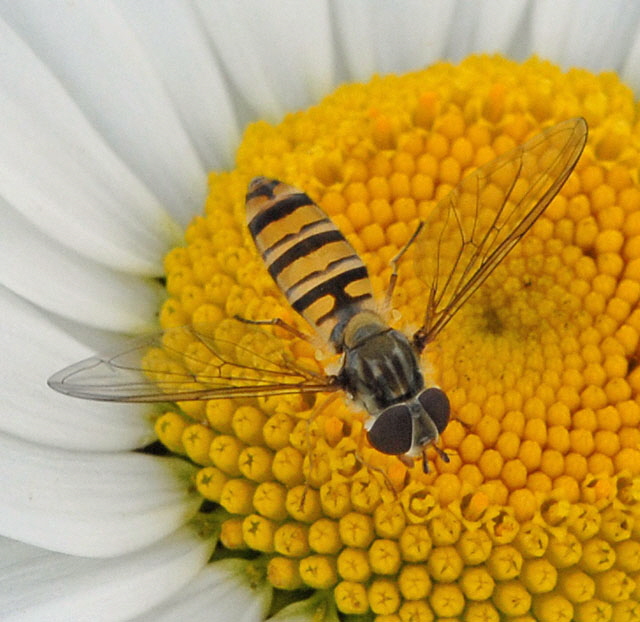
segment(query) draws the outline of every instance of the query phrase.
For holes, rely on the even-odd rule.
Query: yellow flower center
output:
[[[423,356],[425,374],[449,395],[453,417],[441,439],[451,459],[448,464],[430,454],[428,475],[370,448],[363,435],[363,415],[341,399],[292,395],[182,402],[157,420],[156,430],[164,445],[201,466],[195,483],[203,498],[218,505],[221,545],[232,550],[252,549],[264,558],[270,583],[279,590],[329,590],[340,613],[377,615],[379,620],[463,619],[471,622],[504,619],[564,621],[632,620],[640,617],[640,309],[640,205],[637,109],[631,91],[612,74],[566,73],[536,57],[520,65],[500,57],[474,56],[456,66],[444,62],[409,75],[376,77],[368,84],[344,85],[310,110],[289,114],[278,126],[259,121],[247,128],[233,172],[212,174],[205,216],[196,217],[186,231],[186,244],[166,256],[168,297],[160,313],[162,326],[211,325],[232,344],[265,359],[284,353],[305,368],[322,373],[315,346],[285,330],[231,322],[236,314],[253,321],[279,318],[305,332],[310,330],[289,306],[264,267],[245,227],[244,197],[249,180],[259,174],[302,188],[326,211],[367,264],[375,294],[382,300],[391,275],[390,261],[406,243],[419,221],[470,171],[554,123],[580,115],[589,121],[590,140],[576,171],[529,233],[462,309]],[[390,323],[409,333],[419,327],[426,305],[425,286],[402,262]],[[185,343],[194,372],[199,373],[197,345]],[[258,378],[248,358],[247,385]]]

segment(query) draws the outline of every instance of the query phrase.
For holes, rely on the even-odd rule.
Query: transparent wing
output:
[[[240,397],[325,392],[339,389],[332,380],[310,364],[308,369],[294,361],[283,340],[275,337],[260,328],[230,318],[213,327],[185,327],[169,329],[158,334],[134,340],[122,351],[107,355],[98,355],[79,362],[56,373],[48,381],[49,387],[71,396],[95,400],[125,402],[153,402],[203,400],[230,397]]]
[[[460,182],[433,210],[423,223],[413,242],[416,274],[428,285],[428,298],[424,324],[414,337],[414,343],[421,348],[436,336],[535,222],[563,185],[580,157],[587,138],[587,124],[583,118],[574,118],[551,127],[527,142],[479,168]]]

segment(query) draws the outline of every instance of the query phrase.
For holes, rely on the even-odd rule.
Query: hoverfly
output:
[[[449,422],[449,399],[438,386],[426,386],[420,363],[421,353],[520,240],[563,186],[582,153],[587,137],[587,123],[580,117],[556,125],[467,175],[421,222],[394,262],[388,298],[397,278],[396,265],[409,247],[413,247],[415,273],[425,284],[425,311],[422,326],[410,337],[390,327],[377,311],[366,265],[328,216],[303,192],[279,181],[258,177],[250,183],[246,197],[247,225],[269,273],[290,304],[341,357],[339,373],[330,376],[305,369],[276,349],[270,354],[257,354],[250,341],[235,339],[230,319],[214,329],[195,326],[168,330],[154,337],[135,341],[123,353],[89,358],[58,372],[47,381],[52,388],[67,395],[96,400],[142,402],[204,400],[224,398],[344,391],[369,414],[366,427],[370,444],[380,452],[400,457],[408,465],[421,454],[427,471],[426,449],[437,440]],[[449,459],[443,451],[437,450],[442,459]]]

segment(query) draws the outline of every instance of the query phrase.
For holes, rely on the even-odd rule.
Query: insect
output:
[[[171,329],[152,337],[134,341],[124,352],[86,359],[57,373],[48,380],[50,387],[67,395],[96,400],[143,402],[203,400],[222,398],[344,391],[369,414],[365,425],[370,444],[381,453],[397,456],[409,465],[421,455],[427,471],[426,449],[437,441],[449,422],[450,408],[447,396],[438,386],[426,386],[419,357],[533,224],[562,187],[580,157],[587,138],[587,123],[580,117],[556,125],[467,175],[419,224],[407,244],[393,260],[393,272],[387,295],[389,301],[397,278],[396,266],[412,246],[415,272],[424,283],[425,312],[422,326],[410,337],[390,327],[378,311],[365,264],[328,216],[304,192],[279,181],[258,177],[250,183],[246,197],[247,225],[264,264],[293,309],[341,356],[340,370],[331,376],[304,368],[278,348],[257,349],[253,340],[261,338],[256,322],[227,320],[215,328],[193,326]],[[435,447],[441,458],[448,461],[447,454]],[[288,326],[277,319],[263,322]]]

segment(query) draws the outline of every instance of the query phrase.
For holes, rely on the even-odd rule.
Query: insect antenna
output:
[[[423,471],[425,474],[429,473],[428,459],[427,454],[427,449],[431,446],[436,452],[441,460],[446,463],[450,463],[450,456],[446,452],[435,445],[426,445],[422,449],[422,455],[423,461],[422,463]]]

